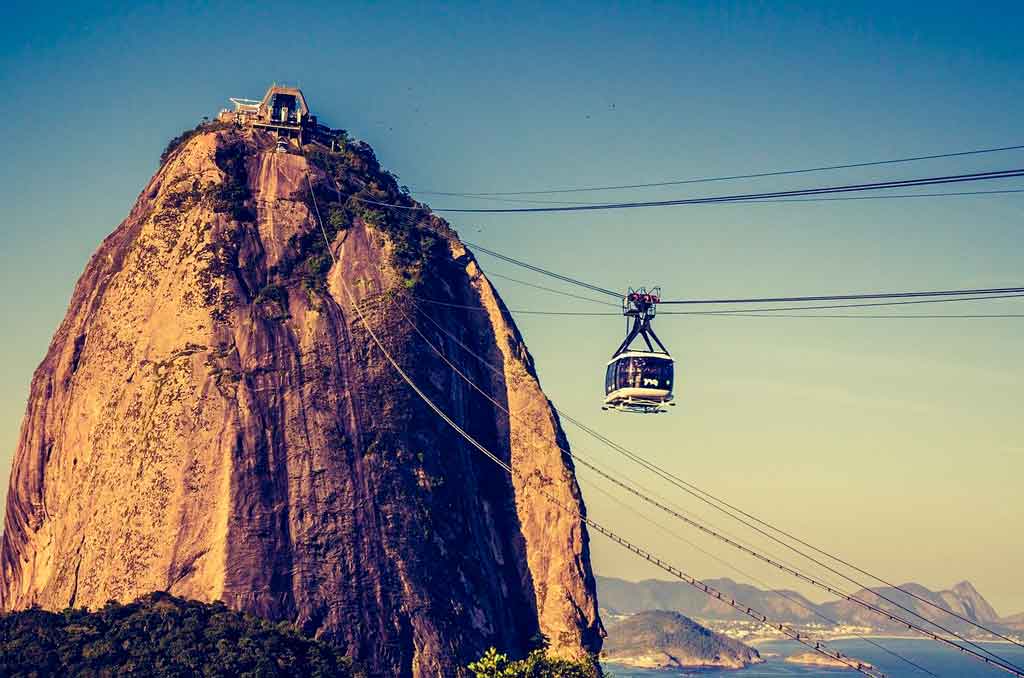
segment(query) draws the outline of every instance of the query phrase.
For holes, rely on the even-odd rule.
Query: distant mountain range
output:
[[[746,618],[727,605],[684,583],[649,579],[638,582],[597,576],[599,603],[609,613],[627,615],[646,610],[675,610],[689,616],[707,620],[734,620]],[[841,623],[867,627],[886,632],[906,631],[906,627],[883,619],[853,602],[838,600],[816,604],[794,590],[764,590],[726,578],[704,581],[726,595],[765,614],[773,621],[791,623],[823,622],[818,613]],[[1024,631],[1024,613],[1002,618],[970,582],[964,581],[947,590],[934,591],[915,583],[903,584],[901,588],[972,621],[999,631]],[[899,616],[908,614],[883,598],[887,598],[959,633],[977,634],[977,630],[968,623],[944,614],[894,587],[881,587],[859,590],[854,596]]]

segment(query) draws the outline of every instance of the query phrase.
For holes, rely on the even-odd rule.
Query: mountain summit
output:
[[[126,219],[103,241],[77,284],[66,315],[34,377],[11,476],[0,562],[1,609],[95,607],[159,590],[295,623],[306,632],[336,642],[377,674],[392,676],[458,675],[491,644],[512,653],[527,651],[543,633],[555,654],[574,658],[600,649],[601,635],[585,525],[544,498],[585,511],[571,464],[555,443],[568,447],[557,417],[539,385],[530,356],[500,297],[447,223],[425,210],[378,209],[368,201],[416,206],[365,144],[306,119],[303,135],[224,118],[176,138]],[[386,360],[368,328],[430,399],[517,472],[513,479],[471,447],[419,399]],[[462,380],[446,359],[515,416],[509,417]]]

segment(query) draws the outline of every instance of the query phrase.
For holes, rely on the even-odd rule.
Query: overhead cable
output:
[[[648,551],[637,546],[575,509],[564,504],[543,487],[534,488],[558,507],[592,528],[665,571],[761,623],[777,629],[787,637],[813,649],[817,653],[830,657],[865,675],[878,677],[885,675],[875,672],[873,668],[851,659],[819,642],[812,644],[798,632],[782,624],[769,623],[767,617],[752,608],[726,596],[721,592],[678,569]],[[473,446],[511,475],[526,481],[518,472],[477,441],[440,409],[412,380],[391,356],[366,320],[350,291],[344,286],[364,326],[381,352],[410,388],[440,417]],[[445,362],[458,373],[462,374],[446,357]]]
[[[559,280],[614,297],[621,300],[623,296],[623,293],[604,288],[533,265],[521,260],[513,258],[489,249],[483,246],[464,241],[464,244],[497,258],[521,267]]]
[[[420,337],[443,362],[466,383],[511,420],[523,420],[513,413],[478,385],[457,366],[433,343],[426,336],[399,305],[398,310],[406,321]],[[650,498],[649,493],[641,493],[620,479],[611,475],[583,457],[577,452],[571,451],[556,439],[544,437],[551,443],[568,459],[588,469],[604,479],[631,492],[651,504],[663,510],[672,511],[666,505]],[[723,539],[732,546],[742,548],[751,554],[755,553],[752,549],[703,526],[696,522],[677,513],[673,513],[676,517],[683,518],[686,522],[719,539]],[[435,320],[425,313],[413,302],[413,308],[429,320],[440,330],[456,341],[462,348],[482,361],[484,365],[496,373],[501,372],[471,351]],[[895,652],[879,644],[862,637],[866,641],[902,660],[910,665],[934,676],[933,673]],[[784,567],[777,562],[760,555],[756,556],[777,567]],[[830,590],[848,600],[861,602],[856,598]],[[814,614],[834,624],[839,623],[812,610]],[[693,547],[718,560],[722,560],[711,554],[691,543]],[[684,538],[669,530],[669,534],[689,543]],[[806,581],[815,582],[810,577],[803,577]],[[953,643],[954,647],[963,651],[962,647]],[[646,518],[630,506],[629,509]],[[788,572],[796,572],[791,567]],[[753,578],[740,571],[746,576]]]
[[[661,299],[658,303],[662,305],[671,304],[696,305],[716,305],[740,303],[771,303],[878,299],[983,295],[996,295],[1024,293],[1024,287],[1005,287],[1003,288],[983,288],[922,291],[880,292],[830,295],[785,296],[767,297],[695,299]],[[555,272],[468,241],[464,241],[465,245],[506,262],[570,284],[576,285],[622,299],[625,294]]]
[[[1019,676],[1024,676],[1024,671],[1005,659],[949,629],[875,592],[877,596],[976,648],[977,652],[933,632],[916,623],[884,610],[853,595],[847,593],[763,554],[685,515],[618,478],[610,475],[553,440],[554,444],[569,458],[588,468],[615,485],[687,524],[759,560],[788,573],[803,581],[866,609],[891,621],[905,625],[910,629],[977,659]],[[517,418],[480,388],[427,339],[419,329],[410,321],[414,329],[421,337],[448,366],[472,387],[513,418]],[[451,336],[440,324],[428,315],[424,314],[437,327]],[[399,312],[409,321],[408,317],[399,307]],[[479,359],[488,364],[482,357],[472,354]],[[468,348],[459,342],[469,353]]]
[[[847,657],[819,642],[812,644],[799,633],[782,624],[771,624],[766,617],[754,609],[727,597],[718,591],[598,523],[575,508],[567,506],[543,487],[536,487],[539,493],[561,510],[567,512],[582,523],[638,555],[662,570],[728,605],[758,622],[776,628],[785,636],[824,656],[829,657],[870,678],[884,678],[884,674]],[[426,395],[401,367],[382,343],[371,325],[366,319],[361,307],[342,277],[340,283],[357,315],[373,341],[391,366],[420,399],[440,418],[475,448],[512,476],[523,477],[463,429]],[[336,265],[337,261],[321,219],[314,194],[313,205],[333,264]],[[307,171],[306,178],[312,193],[312,185]]]
[[[829,295],[789,296],[746,298],[696,299],[664,300],[659,301],[659,305],[715,305],[728,304],[833,301],[930,297],[941,297],[983,295],[998,295],[1024,293],[1024,287],[1010,287],[1002,288],[960,289],[932,291],[882,292]]]
[[[596,490],[623,509],[640,518],[659,531],[714,560],[723,566],[760,587],[766,592],[779,597],[793,605],[835,627],[840,625],[839,621],[830,617],[819,610],[801,601],[796,592],[788,593],[784,590],[772,587],[763,580],[707,550],[638,510],[595,482],[588,488]],[[852,631],[851,634],[859,640],[875,647],[905,663],[915,669],[936,678],[940,678],[937,674],[858,631]]]
[[[407,205],[389,203],[353,196],[356,200],[376,206],[409,211],[464,213],[533,213],[587,211],[692,205],[733,202],[740,202],[778,198],[845,193],[959,183],[1012,178],[1024,176],[1024,167],[1014,169],[889,181],[852,184],[768,192],[738,194],[653,201],[617,202],[562,206],[492,208],[432,207],[417,204]]]
[[[781,170],[742,174],[629,184],[535,190],[506,191],[496,192],[459,192],[428,190],[416,190],[418,194],[458,197],[478,197],[539,195],[649,188],[758,178],[801,174],[904,163],[929,160],[986,154],[1024,149],[1024,145],[1011,145],[937,154],[914,156],[883,160],[829,165],[789,170]]]
[[[619,304],[580,295],[578,295],[529,282],[494,272],[487,273],[489,278],[497,278],[505,280],[536,289],[563,296],[608,306],[619,306]]]
[[[1022,314],[831,314],[824,313],[795,315],[776,312],[783,311],[873,307],[961,302],[1024,297],[1024,294],[1007,294],[960,297],[943,299],[921,299],[906,301],[827,305],[814,305],[801,307],[763,308],[745,308],[730,310],[688,311],[662,311],[657,316],[701,316],[785,318],[849,318],[882,319],[889,318],[902,319],[925,318],[1019,318]],[[537,310],[508,308],[509,312],[514,314],[576,317],[621,317],[621,312]],[[479,306],[455,303],[417,296],[416,300],[428,304],[477,312],[487,312]]]
[[[913,193],[847,196],[815,198],[792,198],[756,199],[744,200],[741,204],[804,203],[842,201],[854,201],[950,197],[981,196],[1024,193],[1024,189],[1000,189],[996,190],[966,191],[937,191],[925,193]],[[567,205],[587,205],[593,203],[581,201],[563,201],[528,199],[498,198],[490,198],[475,196],[464,196],[468,198],[483,201],[526,204]],[[714,205],[727,203],[708,203]]]
[[[401,377],[428,406],[465,439],[500,465],[505,467],[509,473],[515,474],[514,471],[462,429],[420,390],[393,358],[377,337],[372,327],[366,320],[361,309],[351,291],[342,279],[341,284],[367,330],[374,342]],[[666,571],[706,593],[716,594],[716,597],[739,611],[743,612],[743,606],[735,601],[723,599],[721,593],[690,576],[647,551],[638,547],[578,512],[573,513],[584,523]],[[776,627],[786,636],[803,644],[826,656],[829,656],[869,676],[878,675],[869,667],[851,663],[838,652],[823,648],[819,642],[812,646],[797,633],[780,624]],[[313,194],[314,207],[332,262],[337,263],[333,252]],[[744,613],[754,619],[767,623],[767,618],[748,606]],[[1021,676],[1023,674],[997,662],[993,665]],[[963,652],[974,655],[971,650],[957,646]],[[312,194],[312,185],[307,171],[306,178]],[[549,495],[548,498],[557,504],[558,500]],[[573,511],[573,509],[563,506],[563,510]],[[994,663],[987,658],[983,658],[987,663]],[[541,494],[547,494],[541,487]]]

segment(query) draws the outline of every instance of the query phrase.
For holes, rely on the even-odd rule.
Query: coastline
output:
[[[866,639],[879,640],[910,640],[933,641],[929,638],[917,635],[873,634],[854,635],[848,634],[824,638],[820,638],[823,642],[829,642]],[[754,639],[742,640],[746,644],[752,646],[775,642],[786,642],[792,640],[784,637],[763,637]],[[997,639],[991,640],[972,638],[967,638],[963,640],[975,643],[1010,645],[1018,645],[1007,640]]]

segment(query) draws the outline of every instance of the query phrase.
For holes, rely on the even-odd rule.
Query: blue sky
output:
[[[412,190],[497,191],[628,183],[761,171],[1024,143],[1020,112],[1024,99],[1020,3],[759,3],[373,4],[272,3],[242,11],[238,3],[15,4],[2,30],[0,72],[7,114],[0,178],[2,311],[7,320],[0,385],[0,459],[4,486],[31,378],[89,255],[126,214],[168,139],[227,104],[227,96],[259,97],[271,80],[299,83],[321,120],[367,141]],[[1024,512],[1019,486],[1024,464],[1020,335],[1024,320],[658,319],[658,331],[679,360],[679,405],[670,416],[642,419],[599,412],[603,364],[621,337],[619,320],[518,317],[548,393],[560,407],[690,479],[895,579],[943,587],[968,577],[1005,614],[1024,611],[1024,547],[1018,535]],[[608,287],[659,283],[669,297],[735,296],[1020,285],[1024,196],[970,198],[686,207],[559,215],[450,215],[453,224],[468,240]],[[814,175],[641,191],[572,195],[569,200],[658,199],[1024,166],[1023,152]],[[669,558],[700,576],[738,575],[623,513],[580,472],[591,515],[661,546]],[[587,305],[496,280],[511,308],[577,310]],[[596,536],[593,551],[597,572],[632,578],[656,575]],[[634,475],[622,463],[570,430],[574,445],[608,467]],[[774,586],[793,584],[689,535]],[[978,311],[1022,312],[1019,302],[978,302]],[[488,270],[527,278],[527,274],[481,256]],[[422,195],[435,207],[485,202]],[[984,188],[1021,188],[1018,180],[987,184]]]

